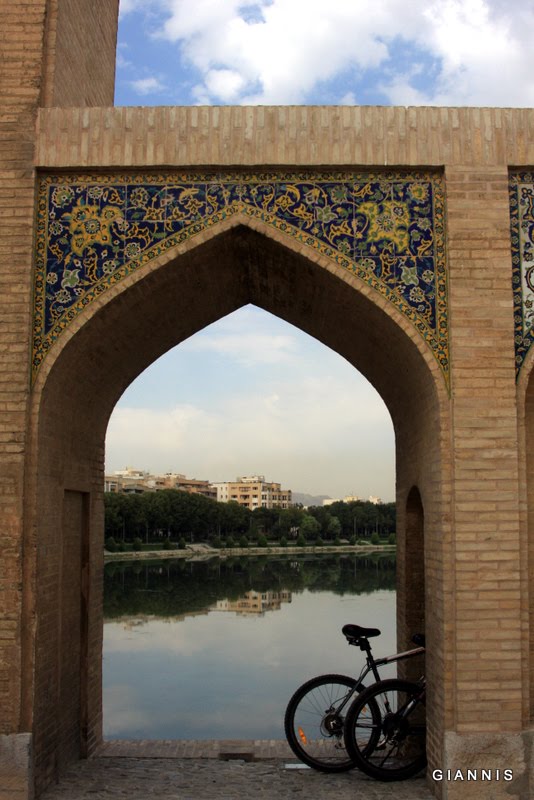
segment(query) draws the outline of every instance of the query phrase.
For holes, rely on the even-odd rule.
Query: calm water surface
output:
[[[302,682],[323,672],[357,673],[363,661],[360,650],[347,645],[340,628],[348,622],[381,628],[382,636],[373,640],[375,656],[395,652],[395,558],[390,555],[359,556],[326,554],[319,556],[246,557],[198,562],[173,561],[107,565],[105,574],[104,675],[104,734],[106,738],[201,739],[256,739],[283,738],[283,716],[289,697]]]

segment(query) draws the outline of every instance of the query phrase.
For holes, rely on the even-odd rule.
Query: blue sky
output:
[[[328,104],[534,106],[534,0],[364,0],[288,0],[121,0],[115,100],[117,105]],[[113,414],[108,431],[106,467],[108,472],[129,465],[156,471],[176,471],[213,480],[231,480],[238,474],[261,473],[291,489],[339,497],[351,493],[394,499],[394,437],[390,418],[380,398],[351,365],[306,335],[258,309],[247,307],[205,329],[152,365],[123,395]],[[247,356],[242,343],[255,343],[253,360]]]

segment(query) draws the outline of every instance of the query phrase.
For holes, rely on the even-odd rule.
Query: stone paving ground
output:
[[[337,774],[324,774],[301,766],[287,754],[285,742],[232,742],[134,742],[108,743],[91,759],[78,762],[62,778],[60,783],[50,788],[41,796],[41,800],[184,800],[246,800],[252,797],[261,800],[328,800],[432,800],[433,796],[423,777],[392,784],[377,782],[355,771]]]

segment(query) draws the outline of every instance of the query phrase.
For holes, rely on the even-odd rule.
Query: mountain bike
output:
[[[425,713],[426,689],[425,681],[423,677],[418,683],[397,679],[382,680],[363,691],[355,698],[346,715],[344,734],[347,752],[357,767],[370,776],[382,781],[404,780],[417,774],[426,766],[426,755],[425,738],[426,734]]]
[[[369,640],[382,634],[379,629],[347,624],[341,629],[349,645],[357,646],[365,653],[366,661],[358,677],[335,674],[320,675],[306,682],[295,691],[287,706],[284,722],[286,738],[295,755],[304,763],[313,768],[325,772],[342,772],[353,768],[356,763],[345,747],[344,732],[345,716],[351,703],[365,688],[363,681],[370,672],[376,681],[380,681],[379,667],[424,653],[424,635],[416,634],[412,639],[417,648],[378,659],[374,658]],[[374,740],[368,737],[366,746],[370,747]]]

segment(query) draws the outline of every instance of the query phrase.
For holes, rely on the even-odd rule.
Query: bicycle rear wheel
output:
[[[426,735],[424,694],[420,685],[399,679],[382,680],[371,686],[356,697],[346,715],[345,730],[345,742],[347,751],[357,767],[372,777],[384,781],[404,780],[417,774],[426,766],[425,739]]]
[[[303,684],[294,694],[288,704],[284,719],[286,737],[295,755],[308,766],[323,772],[341,772],[354,768],[354,761],[346,751],[343,734],[345,717],[351,700],[364,686],[351,677],[337,674],[326,674],[312,679]]]

